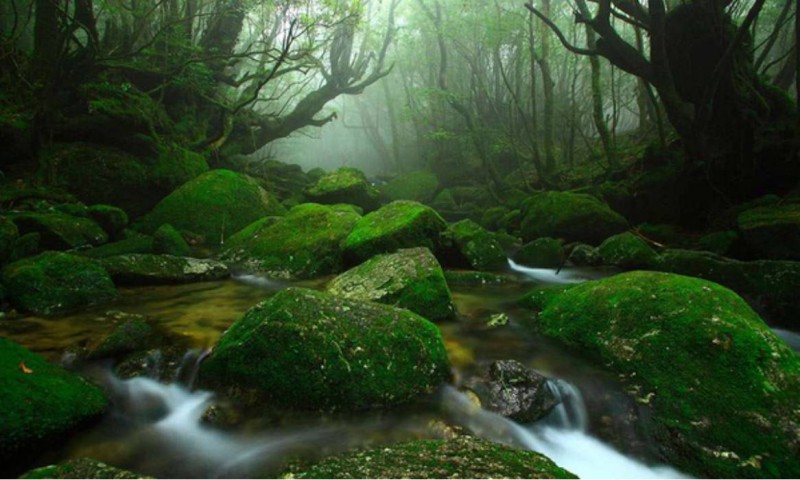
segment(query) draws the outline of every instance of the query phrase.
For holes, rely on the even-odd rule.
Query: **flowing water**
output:
[[[226,329],[249,308],[288,285],[255,275],[241,275],[230,281],[173,286],[126,289],[114,306],[56,319],[26,318],[0,321],[0,333],[54,360],[76,345],[93,346],[117,325],[134,316],[140,316],[186,338],[195,349],[188,352],[173,382],[163,383],[147,377],[119,380],[104,365],[87,372],[106,386],[113,399],[113,409],[99,425],[66,441],[61,449],[45,453],[37,464],[51,463],[72,457],[87,456],[148,475],[160,477],[235,477],[276,476],[295,462],[309,461],[354,447],[380,445],[408,439],[436,437],[443,424],[458,425],[479,436],[518,447],[539,451],[583,478],[677,478],[683,474],[666,466],[653,465],[657,449],[642,435],[637,413],[639,407],[627,397],[613,377],[546,339],[533,335],[520,325],[526,314],[514,307],[514,300],[537,283],[574,283],[605,275],[595,270],[566,269],[558,271],[523,267],[510,262],[511,269],[520,276],[520,283],[503,286],[464,287],[452,288],[460,319],[440,325],[449,354],[461,380],[478,373],[490,360],[515,359],[555,379],[549,385],[563,402],[545,418],[531,425],[521,425],[475,406],[453,387],[445,387],[436,395],[401,409],[354,416],[297,415],[282,417],[252,414],[231,428],[212,427],[202,420],[203,413],[217,401],[212,393],[191,388],[198,362]],[[497,313],[508,314],[509,325],[498,328],[487,327],[488,318]],[[790,343],[799,337],[791,332],[778,332]],[[312,288],[322,286],[325,279],[301,284]],[[156,357],[153,374],[159,371]]]

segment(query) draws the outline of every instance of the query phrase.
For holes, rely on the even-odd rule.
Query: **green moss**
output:
[[[697,475],[715,477],[791,477],[800,474],[800,444],[796,441],[800,418],[797,401],[800,390],[800,358],[774,334],[743,300],[726,288],[700,279],[654,272],[630,272],[599,281],[577,285],[547,301],[535,324],[542,333],[554,337],[594,358],[622,376],[633,395],[652,407],[652,429],[666,458],[677,467]]]
[[[17,226],[12,221],[5,217],[0,216],[0,265],[4,264],[11,256],[16,242],[19,237],[19,232]]]
[[[578,244],[573,247],[569,255],[568,260],[577,266],[593,266],[598,265],[602,262],[597,248],[586,244]]]
[[[46,252],[35,257],[30,257],[10,264],[3,271],[3,282],[7,289],[9,299],[20,309],[43,315],[60,315],[80,310],[88,306],[108,302],[116,298],[117,292],[106,270],[95,261],[70,254],[51,252]]]
[[[179,257],[169,255],[135,254],[128,254],[103,258],[99,261],[109,273],[117,285],[139,285],[172,284],[220,280],[230,277],[229,269],[223,264],[214,260]]]
[[[269,217],[264,217],[255,221],[228,238],[225,243],[225,247],[230,249],[241,245],[252,238],[263,229],[271,226],[278,222],[282,217],[271,216]]]
[[[129,220],[128,216],[122,209],[108,205],[93,205],[87,208],[87,214],[110,235],[113,237],[121,233],[127,227]]]
[[[521,226],[522,216],[521,210],[517,209],[514,209],[503,216],[498,222],[498,228],[504,230],[509,233],[519,232]]]
[[[261,271],[278,278],[309,278],[341,271],[344,265],[342,244],[361,217],[348,207],[313,204],[304,204],[296,206],[284,217],[274,222],[259,226],[254,224],[249,227],[254,233],[247,232],[236,235],[237,241],[221,254],[221,258],[225,261],[244,264],[248,269]]]
[[[562,238],[567,241],[579,241],[591,244],[598,244],[610,236],[628,229],[627,221],[601,201],[590,195],[551,191],[538,194],[531,197],[524,202],[522,211],[521,232],[524,240],[528,241],[543,237]]]
[[[102,258],[120,255],[138,253],[153,253],[153,238],[147,235],[137,234],[124,239],[97,247],[76,252],[77,254],[92,258]]]
[[[787,204],[756,208],[742,212],[737,218],[737,225],[745,242],[760,258],[800,260],[800,204]]]
[[[578,478],[569,472],[559,467],[548,458],[538,453],[516,449],[469,436],[460,436],[450,440],[415,440],[398,444],[350,452],[323,460],[304,471],[291,473],[292,478],[501,478]]]
[[[74,479],[78,478],[89,479],[129,479],[152,478],[139,475],[129,471],[120,469],[92,459],[83,457],[84,458],[71,459],[57,465],[51,465],[35,469],[25,473],[19,478],[24,479],[44,479],[48,478],[57,479]]]
[[[152,232],[167,222],[177,229],[191,232],[203,236],[209,246],[223,243],[224,239],[258,219],[265,216],[285,214],[285,209],[274,197],[259,186],[255,180],[242,174],[226,170],[212,170],[186,183],[161,201],[138,225],[144,232]]]
[[[658,255],[644,240],[630,232],[626,232],[608,238],[599,246],[598,251],[603,262],[608,265],[613,265],[627,269],[652,267],[655,263]]]
[[[719,255],[724,255],[728,254],[736,243],[741,238],[737,231],[728,230],[726,231],[715,232],[705,235],[700,238],[698,243],[702,249]]]
[[[61,213],[27,213],[9,213],[9,217],[17,226],[21,234],[36,232],[41,233],[41,247],[45,249],[62,250],[92,245],[99,245],[108,242],[108,234],[93,221],[87,218],[73,216]]]
[[[441,267],[436,259],[427,248],[400,249],[392,254],[378,255],[333,279],[327,286],[328,292],[347,298],[365,301],[371,301],[405,308],[433,321],[452,318],[455,312],[450,292]]]
[[[564,249],[560,241],[556,239],[547,237],[543,237],[523,245],[514,255],[514,261],[529,266],[544,268],[558,268],[564,265],[565,259],[565,254]]]
[[[251,309],[224,334],[211,355],[201,366],[200,379],[206,385],[256,389],[268,397],[271,403],[291,408],[315,410],[355,410],[401,404],[440,385],[449,376],[449,363],[441,334],[435,325],[409,311],[370,302],[361,302],[307,289],[289,288]]]
[[[500,270],[507,266],[506,252],[491,233],[472,220],[466,219],[449,225],[443,234],[443,243],[442,254],[444,261],[448,266],[472,268],[478,270]]]
[[[435,174],[427,170],[420,170],[400,175],[381,187],[381,193],[388,201],[403,200],[408,200],[426,203],[431,201],[439,187],[439,181]]]
[[[384,253],[390,253],[398,249],[421,246],[436,252],[440,242],[439,237],[441,233],[447,226],[444,220],[432,209],[416,202],[399,200],[388,204],[378,210],[363,217],[348,236],[344,244],[345,254],[352,263],[357,263],[368,259],[377,254]]]
[[[438,193],[434,199],[430,202],[430,206],[440,212],[446,213],[450,213],[456,211],[458,207],[450,189],[444,189]]]
[[[516,278],[509,275],[496,273],[461,270],[446,270],[444,275],[449,286],[471,286],[494,285],[500,285],[513,284],[517,282]]]
[[[107,399],[101,389],[88,383],[78,376],[48,362],[39,356],[5,338],[0,337],[0,401],[3,407],[0,411],[0,463],[4,465],[3,470],[12,465],[23,465],[25,460],[39,455],[54,442],[61,441],[65,435],[103,413],[107,405]]]
[[[491,231],[499,230],[504,227],[501,225],[504,217],[509,213],[509,209],[506,207],[493,207],[484,211],[480,221],[481,226]]]
[[[138,319],[132,319],[115,328],[113,332],[109,335],[95,348],[90,353],[89,358],[106,358],[113,357],[118,358],[126,354],[145,349],[152,340],[155,333],[154,329],[150,325],[143,321]]]
[[[329,173],[320,178],[316,183],[306,190],[305,195],[312,202],[326,204],[349,203],[356,205],[367,211],[374,210],[378,205],[379,192],[368,181],[364,173],[357,169],[348,167],[343,167],[333,172]]]
[[[19,237],[15,243],[10,257],[8,262],[12,262],[35,255],[41,252],[41,234],[37,232],[32,232]]]
[[[164,224],[156,230],[153,236],[153,253],[160,254],[165,254],[177,256],[189,256],[191,249],[178,230],[168,224]]]

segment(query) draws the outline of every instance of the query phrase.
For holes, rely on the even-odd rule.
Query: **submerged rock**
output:
[[[548,378],[514,360],[501,360],[492,362],[487,369],[485,376],[469,382],[468,387],[478,395],[482,406],[489,410],[522,423],[528,423],[533,422],[547,415],[560,401],[547,385]]]
[[[138,254],[128,254],[104,258],[100,261],[117,285],[148,285],[186,283],[219,280],[230,277],[230,273],[226,265],[215,260],[184,257],[178,257],[170,255]]]
[[[598,247],[598,251],[603,262],[608,265],[612,265],[627,269],[652,267],[655,263],[658,255],[644,240],[630,232],[625,232],[608,238]]]
[[[208,359],[200,367],[200,380],[203,385],[220,388],[256,390],[273,404],[295,409],[355,411],[404,403],[419,395],[433,390],[449,377],[449,365],[446,350],[440,333],[434,324],[409,311],[375,303],[346,299],[327,293],[298,288],[288,288],[251,309],[224,334]]]
[[[71,459],[59,464],[42,467],[31,470],[23,474],[20,479],[43,479],[47,478],[56,479],[75,479],[79,478],[88,479],[147,479],[152,477],[143,476],[132,472],[108,465],[99,461],[90,458],[82,457],[83,458]]]
[[[521,229],[523,239],[529,241],[542,237],[561,238],[568,242],[578,241],[596,245],[610,236],[628,230],[628,222],[619,214],[610,209],[605,203],[590,195],[564,192],[550,191],[532,196],[523,203]]]
[[[441,267],[436,259],[427,248],[402,249],[392,254],[378,255],[333,279],[326,288],[329,292],[343,297],[357,300],[372,301],[408,309],[430,320],[440,320],[453,317],[455,311],[449,289]]]
[[[417,440],[369,449],[358,450],[327,458],[303,471],[290,473],[293,478],[513,478],[578,478],[571,473],[558,466],[550,459],[536,452],[516,449],[471,436],[461,435],[449,440],[435,439]]]
[[[755,208],[743,212],[737,216],[737,224],[744,241],[759,258],[773,259],[800,260],[800,203],[788,204]]]
[[[477,270],[499,270],[507,267],[507,257],[504,249],[491,233],[472,220],[466,219],[449,225],[443,234],[441,253],[444,262],[449,266],[471,268]]]
[[[800,412],[797,408],[797,399],[800,394],[800,357],[778,338],[748,305],[730,290],[705,280],[663,273],[647,272],[630,272],[602,280],[573,286],[562,293],[539,298],[541,311],[534,324],[541,333],[556,338],[596,359],[621,376],[631,392],[642,403],[652,407],[651,429],[665,458],[677,467],[696,475],[712,477],[792,477],[800,475]]]
[[[74,312],[89,306],[109,302],[117,297],[117,291],[109,274],[99,263],[93,260],[70,254],[54,252],[46,252],[36,256],[23,259],[6,266],[2,276],[8,298],[15,305],[22,310],[42,315],[60,315]]]
[[[357,169],[349,167],[342,167],[335,171],[327,174],[318,179],[315,184],[305,191],[305,195],[311,202],[323,204],[351,203],[360,207],[367,211],[374,210],[378,205],[379,192],[369,182],[363,172]]]
[[[513,258],[515,262],[528,266],[542,268],[559,268],[563,266],[565,261],[565,253],[561,242],[556,239],[548,237],[543,237],[532,241],[524,245],[515,253]]]
[[[99,417],[105,410],[108,402],[102,389],[63,369],[7,339],[0,336],[0,406],[0,473],[12,474],[14,466],[23,465],[25,461],[40,455],[56,442],[62,441],[65,435]]]

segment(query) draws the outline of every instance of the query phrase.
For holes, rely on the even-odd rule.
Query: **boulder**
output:
[[[349,167],[343,167],[325,175],[305,191],[306,198],[311,202],[323,204],[351,203],[360,207],[367,211],[374,210],[378,205],[379,191],[370,184],[363,172],[357,169]]]
[[[609,237],[598,247],[598,251],[604,264],[617,266],[624,269],[645,268],[653,266],[657,259],[658,255],[644,240],[630,232],[626,232]]]
[[[74,479],[78,478],[87,479],[140,479],[153,478],[140,475],[129,471],[114,467],[93,459],[84,457],[67,460],[60,464],[41,467],[31,470],[23,474],[20,478],[23,479]]]
[[[505,478],[577,478],[571,473],[558,466],[550,459],[536,452],[517,449],[471,436],[462,435],[449,440],[439,439],[414,440],[392,445],[353,451],[325,459],[301,471],[294,471],[283,477],[300,478],[328,478],[332,479],[347,478]]]
[[[530,423],[546,416],[560,401],[547,384],[548,378],[514,360],[499,360],[491,363],[488,367],[483,377],[474,379],[468,383],[468,387],[477,394],[484,408],[510,418],[521,423]]]
[[[216,246],[224,243],[224,239],[264,216],[281,215],[285,214],[285,208],[269,193],[258,185],[255,180],[245,175],[227,170],[212,170],[201,175],[183,185],[165,198],[137,224],[144,232],[151,233],[164,224],[169,224],[181,231],[188,231],[203,237],[208,245]]]
[[[310,278],[342,271],[344,267],[343,243],[361,217],[350,208],[339,206],[330,206],[315,204],[301,204],[291,209],[285,217],[268,220],[260,220],[233,236],[228,249],[222,252],[221,258],[227,262],[242,264],[249,270],[259,271],[276,278]]]
[[[32,232],[27,234],[20,236],[14,244],[14,246],[8,261],[12,262],[41,253],[41,234],[37,232]]]
[[[2,273],[3,283],[6,287],[9,300],[19,309],[41,315],[60,315],[74,312],[90,306],[108,302],[117,298],[117,291],[107,271],[97,262],[91,259],[64,253],[46,252],[36,256],[23,259],[6,266]]]
[[[567,259],[574,265],[579,266],[593,266],[600,265],[602,262],[597,248],[586,244],[581,244],[579,243],[573,247]]]
[[[86,213],[93,220],[107,233],[113,238],[121,234],[128,225],[129,221],[128,215],[122,209],[108,205],[93,205],[87,208]]]
[[[564,249],[560,241],[556,239],[548,237],[543,237],[527,243],[520,248],[513,256],[514,261],[521,264],[534,267],[545,268],[558,268],[564,265],[565,259],[565,254]]]
[[[169,224],[164,224],[156,230],[153,236],[153,246],[152,251],[156,254],[164,254],[176,256],[189,256],[191,249],[179,231]]]
[[[41,235],[40,244],[41,248],[52,250],[65,250],[88,246],[99,245],[107,242],[109,238],[108,234],[96,223],[92,219],[55,212],[48,213],[32,212],[12,213],[8,216],[17,226],[21,235],[35,232]]]
[[[172,284],[211,281],[229,278],[230,273],[226,265],[215,260],[150,254],[127,254],[103,258],[99,261],[111,276],[115,284],[128,286],[147,285]]]
[[[735,256],[737,244],[740,243],[741,238],[738,232],[731,230],[727,230],[710,233],[705,235],[698,240],[699,245],[701,249],[718,255],[729,256]]]
[[[88,358],[92,359],[105,358],[119,358],[126,354],[145,349],[152,343],[156,334],[155,329],[142,319],[138,318],[133,318],[118,326],[94,348],[89,353]]]
[[[410,249],[403,249],[391,254],[378,255],[334,278],[327,286],[327,291],[345,298],[382,303],[410,310],[432,321],[452,318],[455,312],[450,292],[441,267],[436,259],[427,248],[419,247]]]
[[[424,203],[430,202],[434,197],[439,187],[439,181],[435,174],[427,170],[420,170],[399,175],[380,188],[382,196],[389,201],[402,200],[409,200]]]
[[[574,286],[559,294],[541,298],[541,311],[533,324],[539,332],[559,340],[601,363],[617,374],[640,403],[649,405],[652,414],[649,427],[664,458],[678,468],[698,476],[715,478],[772,477],[795,477],[800,475],[800,412],[797,408],[797,399],[800,394],[800,357],[778,338],[750,307],[733,292],[717,284],[700,279],[656,272],[632,272]]]
[[[153,237],[137,233],[133,233],[126,238],[118,241],[105,244],[94,248],[76,251],[76,254],[92,258],[104,258],[119,255],[141,253],[153,253]]]
[[[440,243],[440,234],[446,229],[447,224],[433,209],[417,202],[400,200],[390,203],[373,212],[361,218],[347,237],[344,244],[346,258],[349,262],[354,264],[362,262],[380,253],[391,253],[401,248],[420,247],[426,247],[432,251],[436,251]]]
[[[737,216],[737,225],[744,241],[758,258],[773,259],[800,260],[800,203],[786,204],[755,208],[743,212]]]
[[[441,256],[448,267],[457,267],[470,268],[476,270],[500,270],[507,266],[507,258],[505,250],[496,239],[494,235],[472,220],[466,219],[449,225],[442,235],[442,241]]]
[[[564,192],[551,191],[538,194],[528,198],[523,204],[521,226],[523,240],[529,241],[542,237],[560,238],[568,242],[579,241],[595,245],[612,235],[628,230],[628,223],[623,217],[609,208],[605,203],[590,195]]]
[[[252,308],[225,333],[200,369],[200,384],[218,388],[253,389],[262,395],[272,404],[296,409],[357,411],[373,407],[384,407],[406,402],[421,394],[432,391],[449,377],[449,363],[441,334],[435,325],[410,311],[380,304],[347,299],[327,293],[292,287],[281,291],[270,299]]]
[[[12,255],[15,244],[19,237],[19,232],[17,226],[10,220],[6,217],[0,215],[0,265],[4,264]]]
[[[66,435],[100,416],[106,409],[108,402],[103,390],[76,375],[48,362],[43,358],[5,338],[0,337],[0,403],[3,407],[0,411],[0,472],[6,476],[13,473],[14,466],[24,465],[25,461],[40,455],[58,442],[63,441]]]

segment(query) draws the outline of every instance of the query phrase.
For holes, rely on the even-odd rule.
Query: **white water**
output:
[[[785,341],[792,349],[799,353],[800,353],[800,334],[785,329],[773,328],[773,332],[779,337]]]
[[[250,285],[270,290],[279,290],[286,287],[284,286],[286,285],[276,280],[261,276],[250,274],[235,274],[231,277],[236,281]]]
[[[595,279],[597,278],[597,273],[593,275],[590,271],[586,271],[569,267],[566,267],[559,270],[554,269],[536,268],[528,267],[518,264],[509,258],[508,263],[512,270],[519,273],[532,280],[539,282],[551,284],[570,284],[579,283]]]

